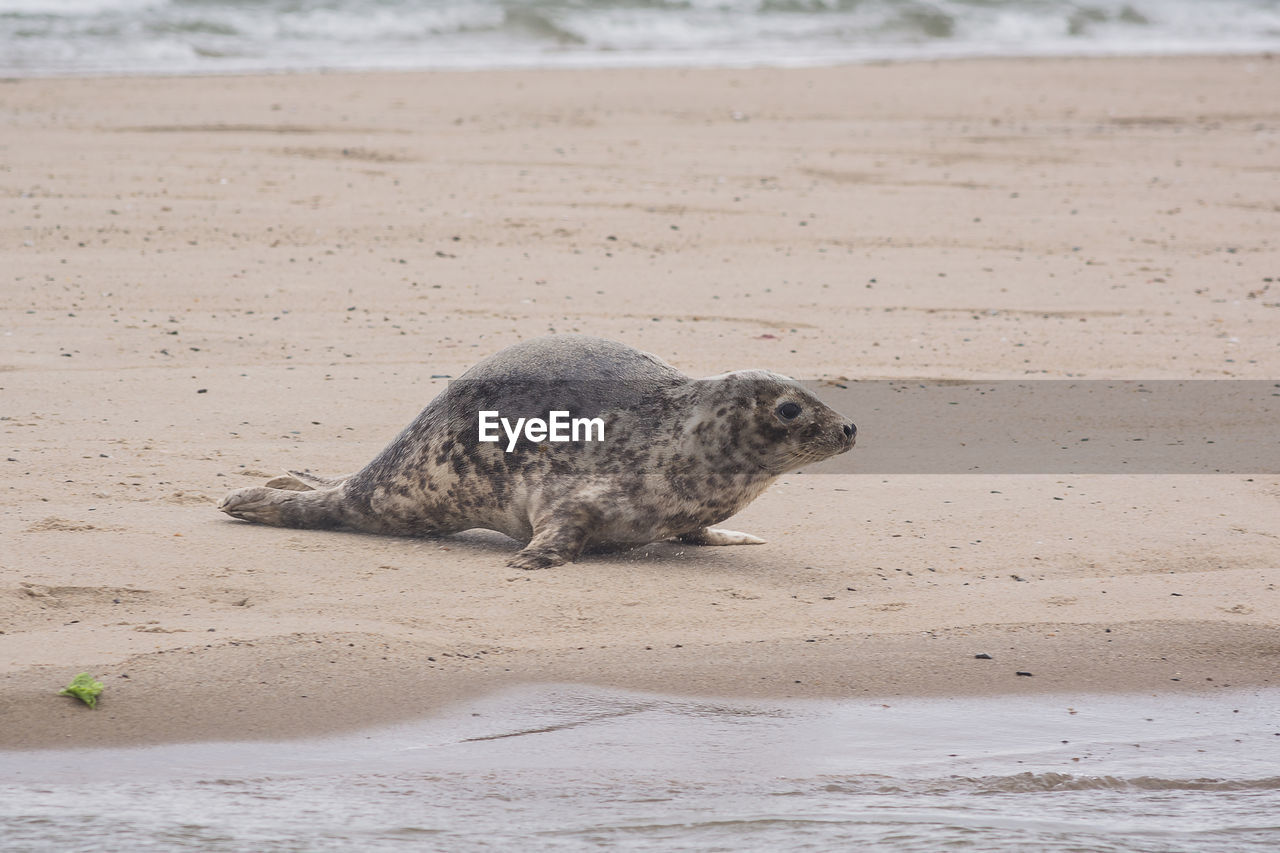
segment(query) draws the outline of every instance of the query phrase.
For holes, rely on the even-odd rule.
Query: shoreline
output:
[[[327,77],[337,76],[456,75],[497,74],[501,75],[684,72],[836,71],[846,69],[946,64],[983,63],[1157,62],[1172,60],[1273,61],[1280,57],[1280,51],[1253,47],[1236,50],[1214,47],[1201,50],[1183,49],[1172,51],[1102,51],[1095,53],[964,53],[929,56],[893,56],[822,60],[788,63],[764,60],[699,64],[678,62],[549,65],[381,67],[376,66],[261,68],[219,70],[161,71],[94,70],[88,71],[39,71],[26,73],[19,69],[0,69],[0,82],[79,80],[216,80],[230,78]]]
[[[412,718],[440,704],[510,684],[573,681],[611,687],[769,696],[952,695],[1274,686],[1280,654],[1280,477],[1267,475],[1105,476],[796,475],[784,477],[726,525],[768,540],[753,548],[698,548],[662,543],[536,573],[505,569],[515,543],[483,532],[436,541],[267,528],[231,521],[213,508],[223,494],[294,468],[332,476],[364,466],[450,378],[504,345],[543,333],[579,331],[626,341],[697,377],[755,366],[795,376],[986,378],[1274,378],[1280,375],[1280,256],[1271,186],[1280,146],[1271,57],[928,62],[812,69],[321,74],[260,77],[42,78],[6,82],[0,112],[0,235],[5,241],[0,337],[0,466],[0,748],[294,737]],[[55,694],[81,670],[108,683],[97,712]]]
[[[1270,627],[1220,624],[1127,622],[1117,624],[984,626],[909,634],[879,634],[856,638],[795,638],[743,643],[689,644],[627,648],[475,649],[446,651],[419,643],[387,643],[384,637],[356,634],[267,637],[145,655],[90,670],[106,687],[95,711],[57,693],[51,686],[71,680],[71,669],[48,667],[0,675],[0,694],[7,698],[0,716],[0,751],[139,746],[216,741],[281,741],[336,736],[413,722],[439,710],[515,687],[560,684],[707,699],[778,701],[819,699],[882,700],[1068,695],[1211,695],[1217,692],[1280,687],[1272,657],[1280,653],[1280,631]],[[182,680],[173,680],[175,658],[199,654],[204,677],[182,669]],[[386,654],[360,654],[371,646]]]
[[[1157,847],[1173,830],[1194,833],[1193,848],[1269,851],[1279,782],[1274,775],[1280,690],[1229,690],[1216,695],[1048,694],[959,699],[725,700],[555,684],[509,688],[405,724],[304,741],[216,742],[130,748],[4,753],[7,839],[47,847],[95,822],[114,822],[112,837],[127,846],[156,837],[196,851],[216,844],[257,851],[268,834],[293,846],[401,850],[407,837],[440,849],[518,847],[530,837],[580,846],[586,833],[598,847],[604,836],[624,837],[642,847],[704,849],[706,835],[743,837],[760,850],[814,846],[816,832],[838,847],[851,841],[917,840],[929,849],[984,835],[984,849],[1012,851],[1053,844],[1067,831],[1082,850],[1105,846],[1118,836],[1150,838]]]

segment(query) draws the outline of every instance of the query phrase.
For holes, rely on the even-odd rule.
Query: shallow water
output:
[[[469,68],[637,65],[805,65],[883,59],[912,59],[965,56],[1129,54],[1207,52],[1259,52],[1280,49],[1280,2],[1276,0],[799,0],[231,0],[0,0],[0,69],[8,73],[104,72],[171,73],[329,68]]]
[[[1216,851],[1274,850],[1280,847],[1280,691],[1223,692],[1201,697],[1099,696],[892,701],[758,702],[699,700],[551,685],[507,691],[412,724],[327,740],[250,744],[195,744],[142,749],[0,753],[0,850],[103,849],[228,851],[371,850],[829,850],[868,842],[883,850]]]

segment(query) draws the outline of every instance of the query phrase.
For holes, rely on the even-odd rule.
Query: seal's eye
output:
[[[789,421],[793,420],[801,414],[802,410],[800,405],[794,402],[787,402],[782,404],[777,408],[776,412],[779,417],[785,421]]]

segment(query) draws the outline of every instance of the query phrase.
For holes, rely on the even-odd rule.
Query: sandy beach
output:
[[[294,468],[332,475],[358,470],[458,373],[503,345],[554,331],[599,334],[653,352],[693,376],[760,366],[804,379],[1280,378],[1280,58],[1197,58],[958,61],[795,70],[633,70],[0,80],[0,705],[0,749],[293,737],[405,720],[497,687],[542,681],[741,697],[949,696],[1097,691],[1185,692],[1280,684],[1280,476],[789,475],[726,525],[769,540],[753,548],[700,548],[664,543],[535,573],[504,568],[516,543],[481,531],[437,541],[269,528],[232,521],[213,508],[223,494]],[[55,693],[82,670],[107,685],[96,712]]]

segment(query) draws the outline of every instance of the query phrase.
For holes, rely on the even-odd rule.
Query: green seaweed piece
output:
[[[96,709],[98,698],[104,688],[103,683],[96,680],[87,673],[79,673],[67,687],[60,691],[58,695],[77,698],[86,704],[91,709]]]

